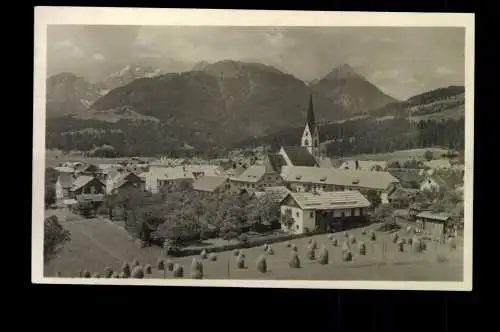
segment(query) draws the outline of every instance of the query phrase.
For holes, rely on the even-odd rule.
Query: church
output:
[[[300,145],[294,146],[282,146],[277,154],[268,154],[265,162],[266,170],[269,172],[275,172],[280,173],[283,166],[294,166],[315,167],[319,167],[319,162],[321,158],[319,139],[319,128],[316,122],[313,105],[312,95],[310,95],[306,118],[305,126],[300,141]]]

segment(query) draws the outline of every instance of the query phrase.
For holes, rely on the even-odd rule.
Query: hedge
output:
[[[269,244],[307,237],[314,235],[310,233],[306,233],[302,234],[289,234],[277,236],[269,236],[261,237],[254,239],[250,239],[250,241],[246,243],[237,243],[229,244],[221,246],[217,246],[202,248],[196,248],[191,249],[189,248],[185,248],[181,249],[179,253],[179,257],[198,255],[200,255],[203,249],[206,249],[209,253],[218,252],[231,251],[235,249],[249,248],[261,246],[265,244]]]

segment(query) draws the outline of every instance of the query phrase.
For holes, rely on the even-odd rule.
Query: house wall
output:
[[[282,223],[281,229],[287,232],[295,234],[300,234],[304,233],[306,227],[311,231],[315,229],[315,214],[314,210],[303,210],[298,207],[287,205],[281,205],[281,214],[285,214],[288,209],[292,210],[291,211],[291,215],[294,221],[293,225],[289,229],[287,225]]]
[[[442,240],[445,238],[446,226],[446,222],[442,221],[426,219],[422,219],[421,218],[417,221],[421,225],[421,229],[433,239],[438,239]]]
[[[58,180],[55,185],[56,200],[60,201],[69,196],[68,193],[68,189],[64,189]]]

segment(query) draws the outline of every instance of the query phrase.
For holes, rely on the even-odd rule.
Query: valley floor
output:
[[[313,236],[320,248],[324,244],[329,252],[329,265],[323,265],[307,259],[305,246],[309,237],[291,241],[297,246],[302,267],[294,270],[288,266],[290,251],[285,242],[272,244],[275,254],[267,257],[268,273],[259,273],[256,268],[256,260],[264,252],[262,247],[249,248],[244,250],[247,261],[247,269],[237,269],[236,258],[231,251],[218,253],[216,262],[204,261],[204,279],[228,279],[324,280],[435,281],[461,281],[463,274],[463,247],[460,242],[455,250],[446,245],[437,245],[429,243],[427,250],[422,253],[413,253],[407,245],[404,253],[396,252],[396,245],[391,242],[388,234],[377,232],[377,240],[373,242],[369,240],[367,235],[361,235],[361,229],[355,229],[348,232],[367,244],[367,256],[358,255],[357,244],[352,244],[353,262],[340,262],[341,247],[345,238],[343,233],[334,234],[338,241],[338,246],[334,246],[326,234]],[[48,277],[55,276],[58,271],[65,277],[77,277],[81,268],[92,272],[103,273],[105,268],[110,266],[117,272],[123,263],[138,259],[141,265],[148,264],[153,265],[153,273],[145,278],[172,278],[172,273],[155,269],[156,261],[164,254],[160,247],[138,248],[125,230],[119,225],[112,222],[97,219],[60,221],[71,233],[71,242],[67,243],[59,256],[44,267],[44,275]],[[184,265],[185,277],[190,278],[189,273],[192,257],[170,258],[172,262]],[[411,237],[403,229],[400,233],[402,237]]]

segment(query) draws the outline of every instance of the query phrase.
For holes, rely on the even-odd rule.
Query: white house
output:
[[[72,173],[68,173],[64,172],[60,173],[55,185],[56,199],[57,201],[61,201],[65,199],[70,197],[70,190],[75,180],[75,178]]]
[[[374,191],[380,196],[382,203],[388,203],[388,196],[400,186],[400,181],[388,172],[379,172],[352,170],[329,168],[303,167],[288,167],[283,167],[282,176],[285,182],[292,191],[297,192],[309,192],[315,190],[320,192],[324,191],[329,192],[335,191],[356,190],[360,191],[362,194],[366,194],[370,191]]]
[[[185,182],[188,183],[192,183],[197,179],[204,176],[218,176],[222,174],[222,171],[220,167],[216,165],[186,165],[171,167],[166,164],[156,164],[151,166],[145,177],[146,181],[146,190],[155,193],[159,192],[160,188],[169,184]]]
[[[341,192],[293,192],[288,194],[281,203],[281,222],[283,230],[290,233],[299,234],[309,231],[318,230],[326,232],[340,225],[340,228],[344,228],[352,221],[362,221],[367,215],[367,210],[372,204],[358,191],[345,191]]]

